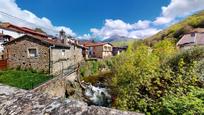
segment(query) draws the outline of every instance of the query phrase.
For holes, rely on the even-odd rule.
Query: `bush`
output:
[[[168,111],[164,109],[167,105],[163,104],[171,101],[171,100],[175,99],[173,105],[178,103],[182,104],[181,102],[188,99],[195,99],[196,101],[201,100],[194,97],[187,97],[191,94],[192,90],[189,89],[189,86],[193,87],[197,90],[202,88],[200,84],[202,82],[199,75],[197,67],[198,67],[198,61],[202,60],[204,54],[203,49],[197,48],[187,51],[181,53],[176,51],[174,44],[170,41],[165,40],[158,43],[153,46],[153,49],[143,44],[139,46],[134,50],[128,49],[127,52],[117,57],[113,61],[113,70],[114,74],[113,83],[117,89],[118,94],[115,103],[116,108],[127,110],[138,111],[148,113],[154,113],[159,111],[160,113]],[[190,101],[185,104],[192,103],[193,107],[192,110],[193,114],[197,108],[202,114],[201,102],[191,103],[194,101]],[[179,114],[178,110],[185,113],[185,108],[175,106],[175,108],[171,110]],[[184,98],[179,101],[179,97]],[[197,107],[196,104],[200,104]],[[188,109],[191,111],[191,108]]]
[[[190,91],[189,92],[187,95],[180,96],[174,95],[170,95],[163,98],[162,99],[162,106],[160,110],[154,113],[157,114],[163,114],[165,115],[170,114],[168,115],[177,114],[204,114],[204,89],[192,87],[188,87]]]
[[[113,64],[111,57],[110,59],[97,61],[89,61],[85,63],[85,64],[80,67],[80,73],[82,77],[95,76],[101,73],[102,72],[104,72],[104,71],[101,70],[105,70],[105,73],[106,72],[110,72],[108,71],[112,68]]]

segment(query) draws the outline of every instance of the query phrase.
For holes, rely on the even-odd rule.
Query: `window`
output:
[[[107,48],[109,49],[107,50],[112,51],[112,48],[110,47]]]
[[[65,51],[66,50],[62,49],[62,56],[65,56]]]
[[[33,58],[37,57],[37,49],[35,48],[29,48],[28,51],[28,56],[29,58]]]
[[[108,47],[106,46],[104,46],[104,50],[107,51]]]

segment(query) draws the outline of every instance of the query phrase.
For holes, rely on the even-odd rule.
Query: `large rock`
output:
[[[5,115],[5,114],[10,115],[20,114],[21,115],[32,115],[30,114],[39,115],[49,114],[58,115],[65,114],[69,114],[74,115],[72,114],[83,115],[140,115],[140,113],[129,112],[119,111],[119,110],[102,107],[94,106],[88,106],[86,103],[74,100],[60,98],[58,97],[51,97],[46,94],[36,93],[31,92],[19,89],[18,89],[0,84],[0,114]]]

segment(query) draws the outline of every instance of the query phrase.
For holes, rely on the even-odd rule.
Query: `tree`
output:
[[[46,34],[46,32],[45,32],[40,28],[35,28],[35,31],[38,32]]]

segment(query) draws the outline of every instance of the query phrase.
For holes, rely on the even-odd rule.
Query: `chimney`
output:
[[[65,31],[62,29],[59,33],[59,37],[62,43],[64,43],[66,46],[68,44],[67,37]]]
[[[62,41],[66,36],[66,34],[64,30],[62,29],[59,33],[59,37]]]

